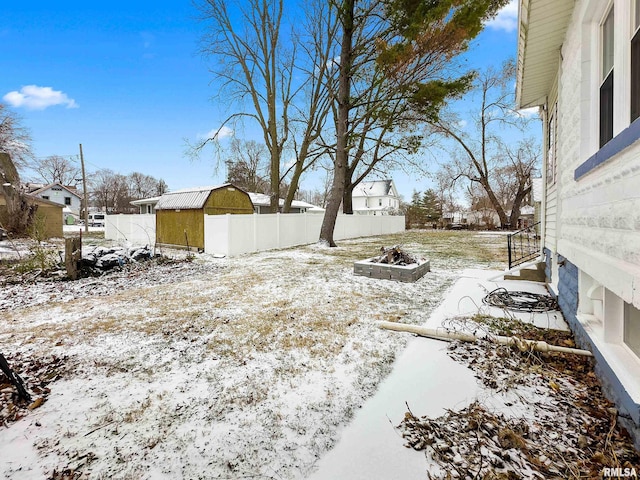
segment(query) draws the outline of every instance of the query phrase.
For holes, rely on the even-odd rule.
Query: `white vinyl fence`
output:
[[[135,245],[146,245],[153,246],[156,242],[156,218],[155,214],[137,214],[133,215],[107,215],[105,222],[105,238],[108,239],[130,242]]]
[[[247,253],[314,243],[318,242],[323,215],[303,213],[305,214],[264,214],[242,215],[205,215],[205,252],[233,256]],[[405,228],[405,220],[403,216],[338,215],[334,232],[334,240],[403,232]]]
[[[204,227],[205,249],[206,253],[234,256],[247,253],[314,243],[318,242],[323,214],[294,214],[204,215]],[[403,216],[338,215],[334,232],[334,240],[403,232],[405,228],[405,220]],[[147,244],[151,245],[155,243],[155,215],[110,215],[106,216],[105,238],[128,241],[134,244]]]

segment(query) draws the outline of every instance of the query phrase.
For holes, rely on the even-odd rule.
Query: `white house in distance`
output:
[[[159,196],[153,197],[131,201],[130,204],[139,207],[139,214],[155,214],[155,207],[161,197]]]
[[[65,223],[69,223],[66,217],[71,216],[75,218],[79,218],[82,201],[82,197],[77,192],[76,187],[69,186],[65,186],[59,183],[52,183],[35,189],[31,189],[30,194],[38,197],[64,206],[63,213]]]
[[[557,294],[560,306],[579,343],[593,352],[596,359],[596,371],[602,380],[605,392],[616,404],[620,421],[634,437],[636,446],[640,448],[640,0],[519,0],[519,36],[516,95],[519,108],[539,106],[544,126],[544,155],[542,208],[543,238],[550,289]]]
[[[399,209],[400,205],[400,199],[393,180],[380,180],[364,182],[359,183],[354,189],[352,195],[353,214],[378,215],[385,215],[390,214]]]

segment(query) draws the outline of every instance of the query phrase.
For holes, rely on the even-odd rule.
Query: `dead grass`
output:
[[[8,313],[7,318],[11,333],[27,342],[43,342],[53,345],[94,339],[103,335],[136,334],[161,337],[166,341],[203,339],[212,355],[240,360],[253,352],[303,350],[318,358],[325,358],[338,354],[349,338],[350,330],[359,323],[371,323],[379,320],[396,321],[412,313],[418,306],[400,309],[385,300],[390,291],[370,287],[365,280],[349,276],[354,261],[375,255],[382,245],[402,244],[408,251],[431,259],[432,263],[445,268],[454,258],[465,264],[486,264],[490,266],[503,266],[504,260],[501,253],[505,237],[463,232],[422,230],[400,234],[343,241],[338,248],[319,248],[315,245],[246,256],[232,263],[232,268],[216,269],[185,282],[118,292],[97,304],[90,298],[50,305],[46,310],[39,306]],[[25,316],[39,319],[39,323],[31,325],[18,321]]]

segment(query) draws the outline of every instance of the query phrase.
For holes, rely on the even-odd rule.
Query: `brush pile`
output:
[[[90,246],[82,250],[84,251],[79,265],[85,274],[90,274],[101,273],[104,271],[123,266],[128,263],[134,263],[148,260],[152,257],[152,253],[148,246],[142,247],[127,248],[123,247],[113,247],[109,248],[100,246]]]
[[[380,249],[381,255],[370,260],[373,263],[381,263],[385,264],[406,266],[407,265],[419,263],[418,259],[410,254],[402,250],[401,245],[396,245],[389,247],[381,247]]]
[[[486,406],[477,401],[458,411],[449,410],[439,418],[418,417],[409,410],[399,428],[409,448],[425,451],[431,465],[427,474],[428,478],[538,479],[559,478],[600,478],[604,467],[638,468],[640,459],[626,431],[618,424],[618,412],[604,396],[594,372],[591,358],[565,354],[523,351],[507,346],[497,346],[488,342],[474,344],[455,342],[449,346],[449,356],[467,365],[488,391]],[[539,329],[530,325],[519,327],[514,319],[492,319],[493,332],[499,334],[520,334],[528,338],[572,346],[573,342],[569,333]]]

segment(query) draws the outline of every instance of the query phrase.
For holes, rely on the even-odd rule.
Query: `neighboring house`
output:
[[[542,209],[543,195],[544,197],[543,178],[532,178],[532,188],[531,193],[532,205],[534,208],[534,223],[541,222]]]
[[[400,205],[400,199],[393,180],[376,180],[378,181],[361,182],[353,189],[352,198],[353,214],[377,215],[386,215],[391,214],[399,209]]]
[[[158,197],[153,197],[131,201],[130,204],[139,207],[139,214],[155,214],[155,209],[156,205],[161,197],[157,196]]]
[[[453,224],[468,224],[468,212],[460,211],[451,211],[449,212],[443,212],[441,220],[442,225],[446,226]]]
[[[550,288],[558,297],[559,304],[579,343],[593,352],[596,359],[596,370],[603,382],[605,392],[617,405],[620,422],[634,435],[636,446],[640,446],[640,77],[640,0],[519,0],[520,12],[516,94],[519,108],[539,106],[544,126],[544,153],[542,213],[544,250]]]
[[[38,230],[38,236],[45,238],[63,238],[63,206],[55,202],[27,194],[24,195],[29,203],[37,205],[34,227]],[[0,191],[0,223],[6,223],[4,218],[8,213],[6,207],[6,199]]]
[[[187,189],[166,193],[160,197],[155,206],[156,218],[156,240],[158,244],[189,247],[204,249],[204,215],[239,214],[253,214],[253,207],[249,195],[245,192],[232,184],[227,183],[219,186]]]
[[[76,187],[69,186],[65,186],[59,183],[52,183],[54,184],[45,185],[29,192],[29,194],[62,205],[65,209],[65,223],[69,223],[68,216],[74,218],[78,218],[80,214],[82,199],[81,195],[78,194]]]
[[[248,192],[249,195],[253,204],[255,213],[262,214],[270,213],[270,196],[265,194],[250,192]],[[293,200],[291,206],[290,213],[304,213],[311,209],[318,208],[313,205],[299,200]],[[284,205],[284,199],[279,199],[279,211],[281,212]]]

